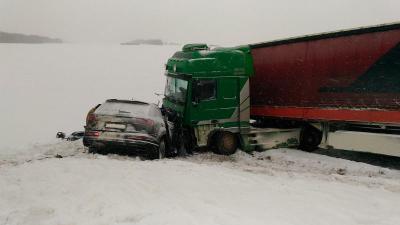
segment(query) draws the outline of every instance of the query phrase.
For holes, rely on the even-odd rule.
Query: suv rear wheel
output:
[[[156,159],[160,159],[165,158],[166,154],[166,142],[165,138],[161,138],[160,143],[159,141],[159,146],[157,150],[148,154],[150,160],[151,158],[152,160]]]
[[[98,149],[94,147],[90,146],[88,148],[88,153],[93,153],[94,154],[98,152]]]
[[[165,138],[162,138],[159,144],[158,154],[158,158],[160,159],[165,158],[166,154],[166,143]]]

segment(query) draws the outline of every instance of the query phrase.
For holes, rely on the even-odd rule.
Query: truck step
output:
[[[258,128],[252,130],[247,134],[248,140],[249,145],[254,147],[259,150],[263,149],[267,149],[285,147],[290,147],[297,146],[300,133],[300,129],[297,128],[293,129],[288,129],[266,128]]]

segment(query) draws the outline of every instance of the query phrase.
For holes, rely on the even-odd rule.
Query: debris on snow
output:
[[[347,171],[345,170],[347,169],[340,168],[336,170],[336,173],[340,175],[345,175]]]

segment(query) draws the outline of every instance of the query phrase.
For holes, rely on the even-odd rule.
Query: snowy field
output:
[[[400,225],[400,172],[355,162],[293,150],[283,149],[257,153],[253,156],[240,152],[232,156],[217,156],[210,153],[198,154],[188,158],[167,159],[154,161],[143,161],[138,158],[115,155],[95,155],[87,154],[79,142],[69,143],[61,142],[32,147],[31,151],[36,153],[31,155],[10,157],[0,162],[0,224],[105,224],[199,224],[219,224],[240,225],[244,224],[325,225],[337,224],[344,225]]]
[[[33,143],[40,143],[50,141],[58,131],[65,131],[69,133],[73,131],[82,130],[87,112],[92,107],[108,98],[136,99],[157,102],[154,92],[162,93],[164,88],[164,73],[166,61],[180,46],[137,46],[103,45],[53,44],[32,45],[18,44],[0,44],[0,123],[2,128],[0,132],[0,151],[16,151],[18,147],[26,147]]]
[[[400,225],[400,171],[352,161],[287,149],[278,149],[252,155],[240,152],[232,156],[219,156],[209,153],[198,153],[191,157],[150,161],[144,161],[136,157],[113,155],[89,155],[80,142],[63,142],[54,139],[55,133],[60,130],[69,132],[82,129],[87,110],[92,106],[109,98],[134,98],[157,102],[154,92],[162,92],[164,84],[163,72],[165,60],[176,51],[177,46],[137,46],[64,44],[60,45],[0,45],[0,123],[2,127],[0,133],[0,225],[25,224],[97,224],[137,224],[232,225],[236,224],[309,225]]]

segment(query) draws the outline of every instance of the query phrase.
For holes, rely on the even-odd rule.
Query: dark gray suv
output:
[[[157,105],[138,101],[110,99],[97,106],[89,111],[86,121],[85,132],[83,140],[84,145],[89,147],[89,152],[105,152],[109,149],[116,148],[122,148],[139,153],[142,153],[151,158],[161,158],[165,157],[167,146],[167,140],[165,124],[161,112]]]

